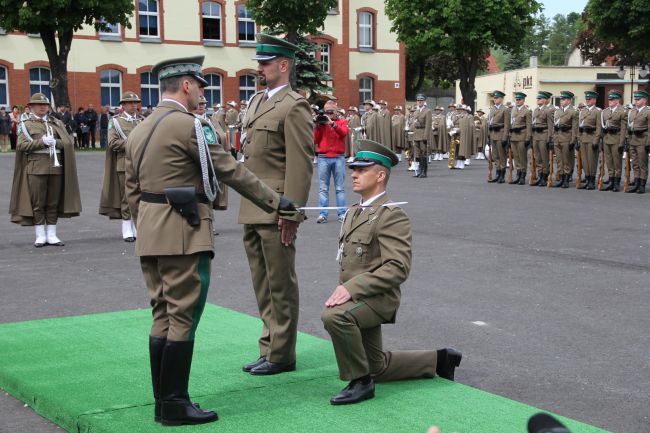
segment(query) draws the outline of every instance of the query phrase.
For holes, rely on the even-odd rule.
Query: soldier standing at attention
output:
[[[532,115],[533,148],[535,161],[537,178],[533,186],[547,186],[548,178],[550,171],[550,164],[554,163],[548,159],[549,152],[548,145],[552,142],[553,130],[553,107],[548,103],[552,95],[550,92],[543,91],[539,91],[537,97],[537,107],[533,110]]]
[[[569,91],[560,91],[560,107],[554,113],[554,142],[556,158],[558,158],[560,174],[560,181],[552,186],[555,187],[568,188],[575,159],[574,151],[578,136],[578,113],[572,105],[574,94]]]
[[[406,149],[405,153],[407,161],[408,167],[407,171],[416,171],[416,164],[414,156],[414,145],[413,141],[414,133],[414,124],[416,116],[417,106],[408,106],[408,114],[406,120],[405,130],[406,134]]]
[[[392,121],[391,114],[387,107],[388,105],[387,101],[383,100],[380,100],[379,103],[380,108],[377,114],[378,130],[379,133],[378,142],[394,151],[395,150],[392,138]]]
[[[434,109],[434,113],[432,117],[432,131],[431,144],[433,155],[433,161],[439,161],[443,160],[443,156],[448,150],[448,139],[446,120],[445,116],[443,114],[443,108],[437,105]]]
[[[594,190],[596,187],[596,172],[598,164],[598,157],[600,141],[602,136],[601,125],[601,110],[596,104],[598,93],[591,91],[586,91],[585,96],[587,104],[584,109],[579,112],[579,144],[582,150],[581,153],[582,166],[585,173],[586,183],[582,185],[579,189]]]
[[[290,88],[289,77],[298,47],[282,39],[258,33],[257,53],[254,59],[258,62],[257,70],[259,82],[265,89],[257,93],[251,98],[243,126],[245,133],[244,166],[249,169],[274,190],[301,206],[305,205],[308,198],[313,169],[313,124],[309,104],[306,99]],[[296,370],[296,343],[299,308],[299,290],[295,267],[295,238],[299,223],[305,219],[302,214],[291,217],[280,217],[264,214],[247,200],[241,201],[238,223],[244,224],[243,240],[251,271],[252,283],[263,325],[259,343],[259,356],[257,360],[243,366],[243,370],[254,375],[269,375]]]
[[[429,138],[432,128],[432,115],[430,109],[426,106],[424,94],[418,94],[416,97],[417,105],[413,127],[414,136],[413,137],[413,143],[417,170],[414,177],[421,178],[427,178],[428,162]]]
[[[526,173],[528,165],[527,151],[531,144],[532,128],[532,117],[530,109],[524,105],[526,94],[522,92],[515,92],[515,105],[511,110],[510,119],[510,135],[511,145],[514,156],[515,165],[517,168],[517,177],[510,182],[512,184],[525,185]]]
[[[65,244],[57,237],[56,226],[59,218],[68,218],[78,216],[81,211],[81,207],[73,140],[67,132],[64,124],[53,116],[49,116],[50,102],[43,93],[34,93],[29,102],[30,113],[22,115],[17,130],[17,141],[14,172],[9,211],[12,222],[25,226],[34,226],[36,237],[34,247],[42,247],[46,245],[62,246]]]
[[[361,117],[361,125],[363,133],[363,138],[370,139],[378,139],[378,130],[377,113],[373,109],[375,102],[371,100],[365,100],[364,103],[364,113]]]
[[[507,139],[510,127],[510,118],[507,107],[503,105],[503,99],[506,94],[496,89],[493,93],[494,106],[493,104],[488,115],[488,131],[492,146],[491,153],[493,162],[496,169],[496,175],[491,182],[505,183],[505,179],[507,155]]]
[[[361,202],[348,211],[339,236],[338,258],[340,269],[338,284],[326,302],[321,317],[325,328],[331,337],[341,379],[350,383],[329,401],[334,405],[340,405],[357,403],[375,397],[375,383],[417,378],[431,378],[437,375],[453,381],[455,368],[461,363],[462,353],[452,349],[383,352],[381,324],[395,322],[401,296],[400,286],[408,277],[411,266],[411,227],[409,218],[399,206],[392,203],[386,192],[390,171],[398,162],[397,155],[374,141],[362,140],[356,159],[349,165],[352,169],[353,190],[361,196]]]
[[[392,142],[399,161],[402,161],[403,155],[402,153],[405,147],[405,133],[404,129],[406,124],[406,116],[405,118],[403,107],[399,105],[394,107],[393,114],[391,120],[391,126]]]
[[[634,103],[634,107],[629,111],[627,121],[627,129],[630,152],[635,178],[632,187],[628,189],[628,193],[635,192],[639,194],[645,193],[645,188],[648,176],[648,165],[649,139],[650,135],[648,129],[650,126],[650,110],[647,105],[649,94],[645,91],[641,90],[637,90],[633,93]]]
[[[125,242],[134,242],[137,235],[135,225],[132,220],[125,192],[125,144],[130,133],[144,118],[138,114],[138,105],[141,101],[136,93],[129,91],[125,91],[120,102],[123,112],[110,119],[108,127],[108,146],[107,144],[103,186],[100,199],[99,214],[107,216],[111,219],[122,219],[122,237]]]
[[[153,322],[149,340],[150,365],[155,403],[154,420],[166,425],[201,424],[218,420],[216,412],[203,410],[190,401],[188,385],[193,354],[195,334],[205,303],[209,286],[211,261],[214,255],[211,205],[216,195],[216,178],[220,179],[269,214],[273,211],[295,213],[293,205],[261,181],[217,144],[217,138],[207,122],[194,116],[191,112],[197,109],[202,90],[207,84],[200,71],[204,56],[162,61],[151,70],[159,79],[162,97],[157,109],[132,131],[127,140],[125,160],[127,200],[139,232],[136,248],[152,307]]]
[[[601,126],[603,134],[604,151],[608,174],[608,184],[603,190],[607,191],[610,190],[616,192],[620,191],[620,184],[622,173],[622,156],[625,140],[627,118],[624,107],[619,104],[623,93],[619,90],[610,90],[608,94],[608,103],[609,107],[601,112]]]
[[[348,111],[347,120],[350,133],[346,136],[346,158],[349,158],[347,162],[351,162],[354,157],[356,153],[357,142],[360,133],[359,129],[361,126],[361,120],[356,106],[349,106]]]

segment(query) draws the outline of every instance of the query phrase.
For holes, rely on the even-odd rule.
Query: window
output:
[[[238,5],[238,40],[241,42],[255,42],[255,24],[247,8],[243,5]]]
[[[139,28],[140,37],[147,38],[159,38],[159,7],[157,0],[138,0]]]
[[[108,69],[100,72],[101,94],[101,106],[109,105],[113,107],[118,106],[121,96],[121,74],[119,70]]]
[[[145,72],[140,74],[141,80],[142,106],[146,107],[150,105],[154,107],[158,105],[160,98],[160,93],[159,86],[158,77],[154,75],[150,72]]]
[[[8,75],[7,70],[4,66],[0,66],[0,107],[6,106],[9,110],[8,87]]]
[[[40,92],[47,96],[50,101],[52,101],[50,84],[51,74],[49,69],[37,67],[30,69],[30,96]]]
[[[203,39],[209,41],[221,41],[221,5],[212,1],[205,1],[202,6],[202,17]]]
[[[359,105],[362,106],[364,101],[373,99],[373,79],[369,77],[365,77],[360,79],[359,84]]]
[[[359,27],[358,31],[359,37],[359,48],[373,48],[373,14],[369,12],[359,12]]]
[[[100,21],[108,27],[106,30],[100,30],[99,34],[101,35],[120,36],[120,23],[116,24],[106,23],[104,19]]]
[[[323,43],[320,47],[321,49],[320,54],[321,52],[321,62],[324,62],[321,66],[323,71],[328,74],[330,73],[330,68],[331,64],[330,61],[331,45],[327,43]]]
[[[249,100],[253,95],[256,91],[256,81],[255,76],[249,75],[240,76],[240,100]]]
[[[206,74],[204,77],[208,84],[204,89],[204,95],[207,100],[207,106],[212,107],[217,104],[221,102],[221,76],[217,74]]]

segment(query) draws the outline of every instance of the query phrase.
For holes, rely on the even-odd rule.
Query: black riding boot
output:
[[[150,367],[151,372],[153,393],[155,401],[154,419],[156,423],[161,421],[160,386],[160,377],[163,354],[163,351],[167,341],[164,337],[149,336]]]
[[[635,193],[637,190],[640,183],[639,179],[637,179],[635,178],[633,182],[629,186],[627,193]]]
[[[212,411],[204,411],[190,401],[188,390],[188,385],[192,360],[194,341],[167,341],[164,349],[160,376],[161,420],[162,424],[168,426],[199,424],[209,423],[218,420],[217,414]]]

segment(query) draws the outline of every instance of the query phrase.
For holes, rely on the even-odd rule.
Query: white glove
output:
[[[51,147],[56,145],[56,139],[52,136],[46,135],[48,136],[44,136],[42,139],[43,142],[46,146]]]

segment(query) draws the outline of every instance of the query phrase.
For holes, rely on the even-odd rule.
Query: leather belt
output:
[[[165,194],[152,193],[148,192],[141,192],[141,201],[150,203],[161,204],[168,204],[167,198]],[[209,204],[206,194],[200,193],[196,194],[198,202],[206,204]]]
[[[596,130],[596,128],[594,127],[579,127],[579,132],[582,133],[594,133]]]
[[[547,130],[547,128],[538,127],[534,127],[532,128],[534,132],[543,132]]]
[[[490,125],[489,128],[490,131],[498,131],[502,129],[503,127],[503,125]]]

